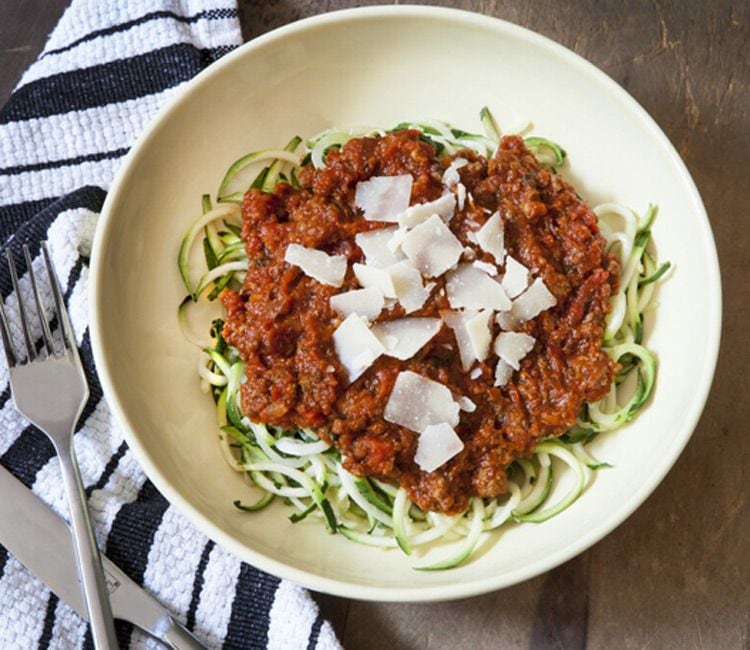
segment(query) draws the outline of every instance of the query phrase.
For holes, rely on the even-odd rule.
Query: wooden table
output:
[[[563,3],[556,0],[475,2],[464,1],[434,3],[468,9],[520,24],[556,40],[593,62],[620,83],[651,113],[681,153],[699,187],[711,219],[723,269],[724,299],[724,338],[714,385],[704,414],[686,451],[653,496],[626,522],[592,549],[557,569],[512,588],[467,600],[427,605],[377,604],[316,595],[347,649],[490,648],[750,648],[750,403],[748,330],[742,325],[750,315],[748,271],[750,264],[750,3],[723,1],[708,2],[597,0]],[[22,70],[31,62],[67,1],[63,0],[4,0],[0,5],[0,102],[5,98]],[[283,2],[239,1],[244,33],[248,39],[298,18],[358,4],[341,0]]]

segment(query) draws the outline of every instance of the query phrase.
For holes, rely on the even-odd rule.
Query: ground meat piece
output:
[[[443,192],[441,177],[453,157],[437,158],[432,147],[414,131],[400,131],[380,137],[355,139],[328,155],[326,169],[305,168],[299,173],[300,189],[281,182],[271,194],[251,189],[243,199],[243,234],[250,266],[240,293],[226,290],[221,295],[227,314],[223,335],[247,363],[247,380],[241,388],[242,407],[248,417],[287,428],[312,427],[341,450],[347,470],[401,484],[422,509],[456,513],[465,509],[471,496],[494,497],[506,492],[506,468],[514,459],[529,456],[540,439],[561,435],[573,425],[584,402],[602,398],[611,387],[615,366],[601,349],[604,321],[619,274],[618,263],[606,250],[592,211],[560,177],[541,167],[517,136],[504,137],[494,157],[488,160],[465,150],[457,154],[470,162],[458,171],[470,197],[448,225],[456,236],[482,260],[495,261],[469,237],[497,210],[504,224],[506,250],[545,282],[558,304],[521,328],[538,340],[535,349],[522,360],[520,368],[503,388],[493,387],[494,356],[478,366],[482,375],[474,379],[461,369],[455,337],[447,326],[410,360],[400,361],[383,355],[351,386],[334,351],[331,335],[342,320],[328,305],[333,294],[359,287],[350,267],[341,289],[320,284],[283,260],[290,242],[346,256],[351,264],[364,258],[354,241],[355,234],[383,226],[363,219],[353,200],[356,184],[373,176],[409,174],[414,178],[411,204],[433,200]],[[478,406],[473,413],[462,412],[457,430],[465,450],[430,474],[413,463],[418,434],[383,420],[383,412],[398,372],[410,370],[447,385],[454,394],[467,396]],[[417,315],[434,316],[449,306],[443,292],[444,278],[437,278],[437,288]],[[403,308],[384,311],[379,321],[403,316]]]

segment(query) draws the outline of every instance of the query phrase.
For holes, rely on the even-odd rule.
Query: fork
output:
[[[14,345],[5,308],[0,299],[0,332],[9,370],[9,378],[14,404],[19,412],[48,436],[57,452],[70,511],[73,538],[78,568],[90,622],[93,641],[97,649],[114,650],[118,647],[109,597],[105,583],[100,556],[87,510],[86,499],[75,455],[73,432],[90,394],[60,288],[46,245],[42,243],[41,248],[54,299],[54,313],[62,335],[62,350],[57,353],[49,321],[45,313],[28,246],[22,246],[42,335],[41,351],[37,351],[29,324],[27,309],[21,296],[14,257],[9,247],[7,253],[11,283],[17,299],[20,324],[26,347],[26,359],[20,358]]]

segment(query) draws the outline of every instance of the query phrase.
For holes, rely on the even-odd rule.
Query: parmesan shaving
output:
[[[457,263],[463,251],[463,246],[438,215],[433,215],[428,219],[410,230],[403,240],[401,247],[403,251],[423,276],[428,277],[437,277],[446,271]]]
[[[477,233],[477,241],[482,248],[493,256],[498,264],[503,264],[504,248],[504,234],[503,223],[500,217],[499,212],[495,212],[481,228]]]
[[[397,251],[393,251],[388,247],[388,243],[399,229],[395,227],[388,227],[356,234],[355,239],[356,243],[365,255],[367,265],[379,268],[385,268],[404,259],[404,255]]]
[[[297,244],[289,244],[285,252],[285,261],[299,268],[308,276],[324,284],[337,287],[342,286],[347,268],[347,258],[342,255],[331,256],[322,251],[305,247]]]
[[[335,295],[330,298],[330,307],[344,317],[347,317],[352,314],[356,314],[371,321],[378,317],[384,306],[384,298],[382,293],[376,286],[363,289],[349,291]]]
[[[509,255],[505,258],[505,271],[501,283],[509,298],[515,298],[527,289],[529,272],[528,268]]]
[[[489,275],[494,276],[498,274],[497,268],[495,265],[482,261],[478,260],[473,262],[473,266],[488,274]]]
[[[416,432],[424,432],[428,426],[445,423],[452,427],[457,426],[459,421],[459,405],[454,401],[450,390],[444,385],[411,371],[401,371],[397,377],[384,411],[384,420],[402,426]]]
[[[556,304],[556,300],[554,296],[547,288],[541,278],[537,278],[527,290],[519,297],[514,300],[512,305],[512,309],[508,312],[498,315],[497,322],[503,329],[510,330],[514,329],[523,322],[532,319],[542,312],[552,307]]]
[[[465,187],[462,183],[458,183],[456,187],[457,204],[458,210],[463,210],[465,203],[467,192]]]
[[[421,275],[409,260],[405,260],[388,268],[396,296],[407,314],[412,312],[422,307],[429,296],[429,293],[423,285]]]
[[[435,200],[427,203],[417,204],[407,208],[398,218],[398,222],[401,227],[411,228],[425,221],[434,215],[438,215],[445,223],[449,221],[453,218],[456,202],[456,198],[452,193],[448,193]]]
[[[504,311],[510,309],[512,305],[501,285],[486,273],[472,264],[466,263],[459,265],[457,269],[447,273],[446,284],[447,297],[452,308],[474,309],[478,310],[487,309],[498,311]]]
[[[373,221],[397,222],[399,217],[409,206],[413,181],[410,174],[395,176],[383,176],[373,177],[368,180],[357,183],[355,191],[355,205],[363,210],[365,219]]]
[[[434,425],[430,425],[420,434],[414,459],[416,464],[424,471],[429,473],[434,471],[446,463],[452,458],[463,450],[464,444],[451,426],[445,423],[441,423]]]
[[[461,157],[456,157],[445,171],[443,175],[442,182],[444,186],[450,189],[455,185],[461,181],[458,170],[468,164],[468,160]]]
[[[376,288],[387,298],[396,298],[397,296],[390,272],[386,269],[381,269],[356,263],[353,266],[353,271],[361,286],[365,288]]]
[[[475,403],[469,398],[464,396],[460,396],[455,399],[459,405],[460,409],[466,412],[470,413],[475,411],[477,407]]]
[[[402,360],[409,359],[415,354],[438,333],[442,326],[442,320],[434,318],[407,317],[376,324],[371,329],[372,333],[380,340],[384,347],[386,355]]]
[[[508,332],[501,332],[495,340],[494,351],[498,356],[515,370],[520,370],[520,362],[534,347],[536,340],[535,338],[524,333]]]
[[[479,312],[471,310],[463,311],[447,311],[440,313],[444,321],[453,331],[458,344],[460,360],[464,371],[468,371],[472,364],[477,360],[482,361],[488,357],[491,341],[491,335],[489,323],[492,312],[488,310]]]
[[[496,368],[494,385],[497,387],[501,387],[505,385],[512,376],[513,372],[513,368],[502,359],[499,359]]]
[[[347,371],[349,383],[356,381],[385,350],[381,343],[370,330],[365,320],[357,314],[350,314],[333,333],[334,348],[341,363]]]

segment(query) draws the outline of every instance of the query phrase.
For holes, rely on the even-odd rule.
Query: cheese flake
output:
[[[472,310],[464,311],[443,311],[441,315],[445,323],[453,330],[458,346],[461,363],[464,371],[468,371],[472,364],[477,360],[482,361],[488,357],[491,341],[491,335],[489,324],[492,311],[488,310],[479,312]]]
[[[501,283],[509,298],[515,298],[527,289],[528,283],[529,269],[508,254],[505,259],[505,272],[502,278]]]
[[[430,425],[420,434],[414,459],[416,464],[424,471],[429,473],[434,471],[446,463],[463,450],[464,444],[451,426],[445,423],[440,423],[435,425]]]
[[[388,227],[356,234],[355,239],[356,243],[365,255],[367,265],[379,268],[385,268],[406,258],[400,251],[393,251],[388,247],[388,243],[393,237],[399,228],[395,227]]]
[[[415,205],[408,207],[398,219],[399,226],[410,228],[415,226],[425,221],[434,215],[438,215],[444,222],[450,221],[454,214],[456,202],[456,197],[451,193],[447,193],[433,201]]]
[[[469,398],[464,396],[460,396],[455,399],[459,405],[460,409],[466,412],[470,413],[475,411],[477,407],[475,403]]]
[[[388,249],[395,255],[401,255],[403,260],[403,253],[401,253],[401,246],[405,237],[409,232],[408,228],[404,227],[398,227],[390,239],[387,244]]]
[[[385,350],[381,343],[370,330],[366,321],[360,316],[356,314],[351,314],[343,321],[333,333],[334,348],[341,363],[347,371],[349,383],[356,381]]]
[[[467,192],[466,187],[461,183],[457,183],[456,187],[457,205],[459,210],[463,210],[465,202],[467,196]]]
[[[482,310],[474,316],[466,321],[465,326],[472,351],[476,360],[481,361],[485,360],[489,354],[492,337],[490,327],[490,321],[492,314],[492,310]]]
[[[342,286],[347,268],[347,258],[341,254],[332,256],[322,251],[305,247],[297,244],[289,244],[285,252],[285,261],[299,268],[308,276],[324,284],[337,287]]]
[[[513,301],[512,307],[510,311],[498,315],[497,322],[503,329],[510,330],[514,329],[523,322],[533,319],[540,313],[552,307],[556,304],[556,300],[554,296],[548,289],[541,278],[537,278],[527,290]]]
[[[376,288],[387,298],[396,298],[397,294],[389,271],[385,269],[381,269],[367,265],[356,263],[353,266],[353,271],[361,286],[365,288]]]
[[[454,400],[450,390],[444,385],[411,371],[401,371],[397,377],[384,411],[384,420],[399,425],[419,433],[425,431],[428,426],[445,423],[452,427],[457,426],[459,421],[459,406]]]
[[[403,251],[423,276],[430,277],[437,277],[446,271],[457,263],[463,251],[463,246],[438,215],[433,215],[428,219],[410,230],[403,240],[401,247]]]
[[[520,362],[534,347],[536,340],[535,338],[524,333],[510,332],[501,332],[495,340],[494,350],[497,355],[515,370],[519,370],[520,366]]]
[[[372,333],[380,340],[384,347],[386,355],[402,360],[409,359],[415,354],[438,333],[442,326],[442,321],[437,318],[408,317],[375,324],[371,329]]]
[[[347,317],[352,314],[356,314],[371,321],[378,317],[384,306],[384,298],[382,293],[376,286],[363,289],[355,290],[344,292],[330,297],[330,307],[344,317]]]
[[[406,174],[395,176],[381,176],[373,177],[368,180],[357,183],[355,191],[355,205],[363,210],[365,219],[373,221],[397,222],[399,217],[409,206],[413,181],[411,175]]]
[[[498,212],[495,212],[481,228],[477,233],[477,241],[482,248],[493,256],[498,264],[502,264],[504,253],[504,234],[503,223]]]
[[[490,263],[479,260],[473,262],[473,266],[477,268],[491,276],[497,275],[498,271],[496,266]]]
[[[502,387],[508,382],[514,372],[512,367],[502,359],[499,359],[496,368],[494,385],[497,387]]]
[[[442,179],[442,184],[449,189],[461,181],[458,170],[468,164],[468,160],[461,157],[456,157],[451,163],[444,173]]]
[[[387,268],[390,275],[395,292],[397,298],[407,314],[412,312],[422,307],[429,296],[429,292],[423,285],[421,276],[418,270],[413,266],[409,260],[405,260]]]
[[[446,286],[447,296],[451,307],[480,310],[489,309],[496,311],[507,311],[512,305],[501,285],[486,273],[472,264],[465,263],[459,265],[457,269],[446,274]]]

